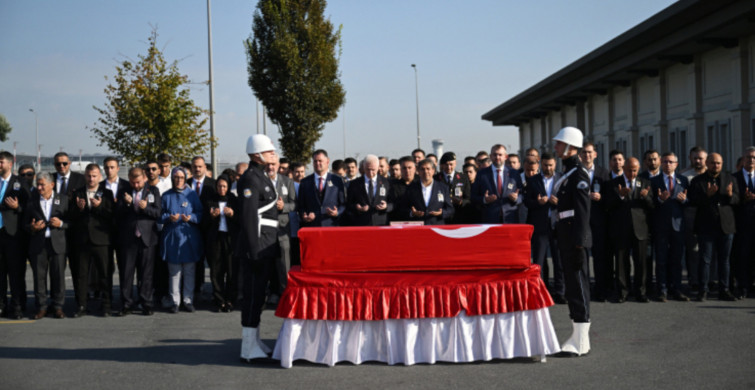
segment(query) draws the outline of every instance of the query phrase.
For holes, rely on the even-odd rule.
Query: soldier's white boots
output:
[[[583,355],[588,353],[590,349],[589,333],[590,323],[573,323],[573,332],[569,339],[561,347],[562,352],[574,354],[578,356]]]
[[[244,361],[249,361],[253,359],[267,358],[268,356],[261,346],[261,342],[259,336],[258,328],[244,327],[242,329],[242,335],[241,358]]]
[[[266,355],[268,355],[272,353],[272,349],[262,342],[260,337],[260,333],[258,331],[256,337],[256,338],[258,346],[259,346]]]

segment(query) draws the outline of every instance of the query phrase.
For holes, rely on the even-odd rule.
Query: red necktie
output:
[[[324,191],[323,190],[323,177],[319,177],[319,182],[318,187],[320,192]]]
[[[673,192],[674,186],[673,181],[671,176],[668,176],[668,190],[671,194]]]
[[[497,170],[497,190],[498,196],[501,196],[502,194],[502,179],[501,170],[499,167]]]
[[[199,196],[200,194],[200,181],[197,180],[196,183],[196,192]]]

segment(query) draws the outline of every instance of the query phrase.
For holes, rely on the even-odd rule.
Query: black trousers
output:
[[[155,261],[154,264],[153,278],[154,298],[158,300],[155,304],[160,304],[159,300],[166,296],[169,296],[169,278],[168,263],[165,261]],[[157,253],[162,253],[161,247],[162,241],[159,242],[157,250]]]
[[[242,302],[242,327],[248,327],[257,328],[260,323],[261,313],[266,299],[265,294],[271,267],[274,267],[274,262],[278,255],[277,233],[277,229],[271,228],[263,227],[261,236],[259,240],[260,244],[260,249],[255,260],[240,258],[242,273],[243,271]]]
[[[54,309],[62,309],[64,304],[65,294],[65,277],[66,257],[65,253],[55,253],[50,239],[46,238],[44,248],[34,248],[35,252],[30,254],[34,279],[34,286],[37,310],[47,310],[48,305],[47,300],[48,296],[47,291],[47,275],[49,269],[50,279],[50,293],[52,300],[52,305]]]
[[[592,228],[593,245],[589,251],[592,255],[595,283],[595,296],[602,298],[608,298],[612,296],[614,288],[614,263],[605,229],[605,227],[600,227],[596,226]]]
[[[156,250],[155,246],[146,246],[140,238],[134,236],[130,240],[130,242],[120,245],[117,256],[118,260],[119,278],[122,309],[130,309],[135,306],[132,294],[134,273],[136,270],[138,283],[139,301],[144,308],[151,308],[153,305],[153,283],[154,261]]]
[[[26,257],[23,253],[20,237],[11,237],[3,227],[0,231],[0,290],[2,294],[0,301],[0,309],[6,309],[6,293],[10,284],[11,299],[9,307],[16,311],[20,311],[24,310],[26,303],[26,287],[25,283]]]
[[[622,241],[615,243],[617,283],[618,292],[621,297],[626,297],[631,290],[637,295],[647,295],[648,274],[646,253],[647,249],[647,240],[637,240],[632,233],[632,236]],[[634,266],[634,273],[633,284],[630,284],[630,269]],[[630,255],[631,253],[632,262],[630,266]]]
[[[109,254],[109,246],[97,246],[89,244],[84,244],[78,246],[77,256],[71,266],[73,276],[74,288],[77,305],[80,307],[87,307],[87,297],[89,288],[90,270],[90,264],[95,270],[91,273],[96,275],[95,286],[102,293],[101,297],[103,307],[107,308],[111,308],[112,287],[112,278],[114,270],[114,264],[111,262]]]
[[[566,288],[566,292],[565,296],[568,304],[570,316],[573,321],[579,323],[590,322],[590,288],[588,270],[588,264],[584,248],[568,247],[561,247],[561,259],[563,263]]]
[[[549,268],[547,260],[548,249],[550,249],[552,259],[554,279],[553,288],[554,293],[560,295],[564,295],[565,291],[564,272],[554,231],[549,231],[544,233],[539,232],[533,235],[531,241],[531,248],[533,259],[533,263],[541,266],[541,277],[549,289],[551,287],[549,277]]]
[[[232,252],[231,234],[218,231],[215,240],[208,241],[207,250],[207,258],[210,269],[210,277],[213,289],[213,302],[218,305],[235,302],[237,293],[237,276],[233,271],[238,268],[233,265],[235,259]]]

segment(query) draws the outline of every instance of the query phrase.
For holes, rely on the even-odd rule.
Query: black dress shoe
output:
[[[707,300],[707,292],[700,292],[697,297],[696,300],[696,301],[701,302],[703,302]]]
[[[184,304],[184,310],[187,312],[191,313],[195,312],[195,308],[194,308],[193,304],[189,303],[185,303],[187,304]]]
[[[683,302],[687,302],[690,301],[689,297],[680,292],[674,292],[673,294],[672,292],[672,297],[677,301]]]
[[[11,312],[10,312],[8,317],[11,319],[19,320],[23,318],[22,311],[19,309],[17,309]]]
[[[648,297],[644,295],[639,295],[637,298],[637,302],[644,303],[648,303],[649,301]]]
[[[83,306],[79,306],[77,310],[73,315],[73,318],[79,318],[87,315],[87,311],[85,307]]]
[[[732,295],[730,291],[726,290],[724,290],[719,293],[719,300],[728,301],[735,301],[738,299]]]
[[[660,295],[659,293],[657,300],[659,301],[657,302],[666,303],[667,301],[667,294],[663,293],[662,293]]]
[[[66,317],[62,309],[60,308],[59,308],[55,310],[54,314],[54,318],[59,319],[63,319]]]
[[[119,316],[122,317],[124,317],[128,315],[132,314],[132,309],[130,308],[124,308],[119,312]]]
[[[146,316],[150,316],[154,314],[154,313],[153,309],[148,307],[149,308],[145,308],[142,310],[142,314]]]
[[[616,303],[625,303],[626,301],[626,296],[619,296],[618,298],[617,296]]]
[[[170,309],[169,312],[173,314],[174,314],[178,313],[179,309],[177,305],[173,305]]]

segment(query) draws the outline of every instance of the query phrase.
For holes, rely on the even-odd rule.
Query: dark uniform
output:
[[[576,323],[582,323],[589,322],[590,288],[585,249],[593,246],[590,225],[590,180],[589,175],[582,165],[576,154],[562,161],[564,166],[564,177],[556,184],[558,188],[556,194],[558,199],[556,228],[558,244],[564,271],[567,298],[571,319]]]
[[[265,302],[265,292],[268,279],[269,271],[278,255],[279,248],[277,238],[277,231],[278,211],[275,205],[278,196],[275,190],[275,186],[265,174],[261,165],[251,161],[249,167],[238,181],[237,188],[239,199],[240,225],[234,253],[241,267],[242,281],[242,326],[255,328],[259,326],[262,309]]]

